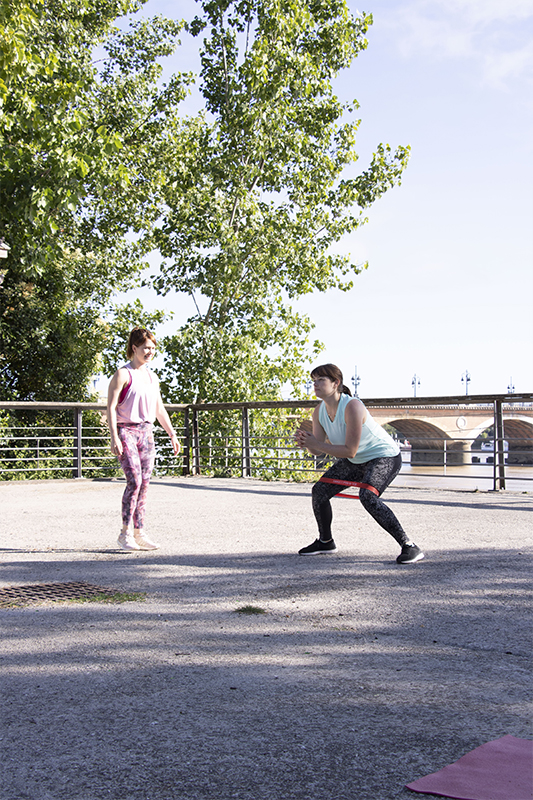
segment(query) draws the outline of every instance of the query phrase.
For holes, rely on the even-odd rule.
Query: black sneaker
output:
[[[423,559],[425,554],[414,544],[404,544],[402,548],[401,554],[397,557],[396,562],[399,564],[405,564],[414,563]]]
[[[317,538],[312,544],[299,550],[299,555],[313,555],[318,554],[335,552],[337,549],[333,539],[325,542]]]

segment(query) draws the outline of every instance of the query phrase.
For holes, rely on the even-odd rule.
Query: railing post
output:
[[[82,478],[82,418],[83,412],[81,408],[77,408],[74,412],[74,423],[75,429],[73,455],[73,478]]]
[[[494,405],[494,451],[493,466],[494,470],[493,475],[493,490],[496,491],[506,488],[505,473],[504,429],[503,424],[503,408],[501,400],[495,400]]]
[[[198,423],[198,413],[197,409],[193,410],[192,428],[193,450],[193,474],[197,475],[201,475],[200,456],[199,426]]]
[[[242,410],[242,477],[250,477],[251,475],[250,438],[249,421],[249,412],[247,407],[243,407]]]
[[[184,419],[185,439],[183,449],[183,462],[182,475],[190,475],[191,462],[190,451],[191,453],[190,428],[190,421],[189,408],[186,408],[184,412]]]

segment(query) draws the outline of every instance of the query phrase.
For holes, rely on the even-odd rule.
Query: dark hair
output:
[[[130,359],[134,356],[133,347],[140,347],[148,339],[152,341],[156,345],[157,343],[154,334],[145,328],[136,326],[132,330],[129,335],[127,346],[127,357]]]
[[[342,394],[347,394],[351,396],[352,394],[349,388],[343,384],[343,375],[340,369],[335,364],[325,364],[315,367],[310,374],[311,378],[318,377],[326,377],[333,381],[339,381],[339,389]]]

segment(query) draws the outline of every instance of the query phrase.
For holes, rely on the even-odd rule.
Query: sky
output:
[[[351,292],[332,291],[304,296],[294,306],[309,315],[316,325],[312,335],[326,345],[316,363],[334,362],[342,369],[348,387],[357,369],[361,398],[412,397],[414,380],[418,397],[466,394],[479,394],[533,391],[533,0],[361,0],[360,6],[350,0],[350,11],[373,13],[374,23],[367,36],[369,45],[334,84],[339,97],[359,101],[358,162],[353,174],[366,169],[378,144],[411,145],[411,158],[400,186],[388,191],[367,213],[368,223],[338,245],[358,263],[368,262],[368,268],[355,278]],[[172,323],[160,332],[170,332],[194,313],[192,302],[182,297],[159,297],[146,290],[127,293],[122,299],[140,296],[147,309],[159,307],[175,311]],[[194,6],[192,1],[148,0],[141,16],[185,17]],[[196,44],[184,36],[182,46],[167,69],[196,69]]]

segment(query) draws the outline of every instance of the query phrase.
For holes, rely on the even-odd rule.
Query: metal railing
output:
[[[311,480],[332,461],[326,457],[315,457],[294,447],[293,432],[300,418],[309,416],[317,400],[204,404],[166,404],[182,447],[179,457],[173,456],[167,435],[156,426],[156,475],[179,475],[200,474],[301,480]],[[0,479],[14,479],[118,476],[122,474],[116,458],[109,451],[104,403],[0,402]],[[447,477],[466,477],[457,467],[473,468],[491,479],[493,490],[505,489],[509,481],[532,481],[533,474],[533,394],[460,397],[364,399],[368,409],[448,409],[476,406],[491,414],[494,431],[492,450],[481,450],[478,439],[416,434],[402,447],[403,459],[418,476],[435,477],[434,467],[439,467]],[[508,436],[504,430],[504,414],[521,408],[531,422],[525,436]]]

